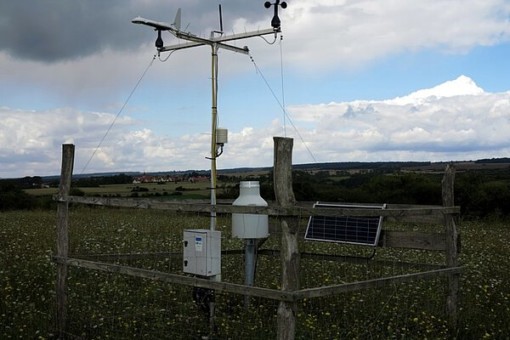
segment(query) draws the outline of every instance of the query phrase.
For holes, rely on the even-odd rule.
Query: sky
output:
[[[279,8],[282,34],[232,41],[232,45],[249,48],[250,56],[220,48],[218,56],[218,125],[229,130],[228,142],[217,162],[219,168],[273,166],[273,136],[294,138],[293,163],[364,161],[461,161],[510,156],[510,66],[510,0],[288,0],[286,9]],[[62,144],[72,143],[76,146],[74,174],[105,172],[195,170],[210,170],[211,110],[211,47],[203,46],[157,55],[154,45],[157,33],[149,27],[130,23],[137,16],[171,24],[178,8],[182,8],[181,30],[206,38],[219,27],[218,4],[221,4],[224,34],[228,35],[270,28],[273,10],[264,8],[264,1],[244,0],[205,1],[191,0],[75,0],[1,0],[0,5],[0,179],[60,174]],[[164,46],[184,42],[163,31]]]

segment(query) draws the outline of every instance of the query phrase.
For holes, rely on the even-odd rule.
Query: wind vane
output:
[[[221,10],[221,5],[219,6],[220,22],[220,31],[212,31],[208,39],[181,30],[181,9],[178,8],[174,22],[170,24],[155,21],[139,17],[133,18],[132,23],[146,25],[154,28],[157,33],[157,37],[155,44],[158,53],[178,50],[200,46],[207,45],[211,46],[212,52],[212,125],[211,148],[211,156],[207,158],[211,159],[211,220],[210,229],[215,231],[216,221],[216,214],[215,210],[216,200],[216,159],[220,154],[218,151],[226,141],[226,130],[222,129],[223,134],[219,136],[217,125],[217,99],[218,49],[220,48],[244,54],[248,54],[250,50],[246,46],[241,48],[227,44],[226,42],[271,34],[276,35],[281,32],[281,22],[278,15],[278,11],[279,7],[286,8],[288,3],[277,0],[273,3],[266,1],[264,5],[267,9],[274,5],[274,15],[271,22],[272,28],[230,35],[223,35],[223,26]],[[177,38],[187,40],[188,42],[169,46],[165,46],[161,34],[162,31],[168,31]]]

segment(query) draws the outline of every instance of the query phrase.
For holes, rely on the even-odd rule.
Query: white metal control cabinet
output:
[[[204,229],[190,229],[184,230],[183,245],[183,272],[203,276],[215,276],[221,274],[221,232]]]

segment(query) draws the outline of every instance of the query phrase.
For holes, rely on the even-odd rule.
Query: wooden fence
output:
[[[451,332],[455,331],[457,324],[457,300],[459,285],[459,276],[462,270],[458,263],[459,239],[455,222],[461,209],[453,204],[453,188],[455,172],[453,167],[447,166],[442,183],[443,206],[387,205],[387,209],[312,208],[310,204],[296,203],[292,189],[292,139],[275,137],[274,170],[274,183],[276,202],[266,207],[254,206],[211,205],[205,201],[182,202],[166,202],[148,199],[131,199],[69,196],[70,191],[74,158],[74,145],[68,144],[63,145],[63,153],[61,177],[59,191],[55,198],[58,204],[57,239],[57,252],[53,259],[57,264],[57,326],[60,333],[65,334],[67,319],[67,267],[72,266],[151,279],[174,284],[205,288],[217,291],[265,298],[280,301],[277,314],[278,322],[278,339],[294,339],[296,330],[296,315],[297,301],[304,299],[329,296],[342,293],[406,282],[414,280],[435,278],[439,276],[446,276],[448,280],[448,291],[446,304]],[[236,213],[264,214],[278,218],[281,235],[281,251],[259,251],[259,255],[277,255],[281,257],[282,271],[281,290],[216,281],[207,279],[138,268],[82,258],[75,258],[69,255],[68,207],[70,203],[117,207],[170,210],[177,212],[212,212],[229,214]],[[294,219],[302,216],[383,216],[386,220],[435,223],[444,225],[444,233],[434,234],[412,231],[383,231],[378,246],[443,251],[446,255],[446,264],[441,266],[425,268],[420,272],[355,282],[303,289],[299,286],[299,258],[314,258],[317,254],[300,252],[298,248],[298,231]],[[336,256],[330,255],[327,260],[340,260]],[[329,255],[320,254],[322,260]]]

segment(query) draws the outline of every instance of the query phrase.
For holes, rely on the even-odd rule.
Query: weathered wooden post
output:
[[[57,327],[59,338],[65,338],[64,334],[66,329],[67,315],[67,311],[66,307],[67,301],[67,275],[68,267],[65,261],[68,257],[69,242],[68,233],[68,219],[69,215],[67,198],[70,191],[73,168],[75,147],[71,144],[64,144],[62,147],[62,164],[60,182],[57,200],[57,276],[56,289],[57,311]]]
[[[445,213],[444,218],[446,241],[446,265],[449,267],[458,267],[458,235],[453,215]],[[450,273],[448,276],[448,289],[447,304],[446,306],[448,315],[450,330],[452,333],[457,331],[457,310],[459,283],[459,273]],[[453,165],[447,165],[444,176],[442,180],[442,199],[444,207],[454,207],[454,189],[455,169]]]
[[[274,179],[273,177],[275,195],[277,204],[282,207],[290,207],[295,205],[295,199],[292,187],[292,155],[293,139],[278,137],[274,137]],[[281,250],[282,274],[282,285],[281,289],[287,291],[294,291],[299,289],[299,264],[298,235],[297,224],[284,219],[281,222],[282,237]],[[278,317],[278,326],[277,337],[281,340],[285,340],[294,339],[296,327],[296,312],[297,306],[296,302],[287,302],[281,301],[278,308],[277,319]]]

